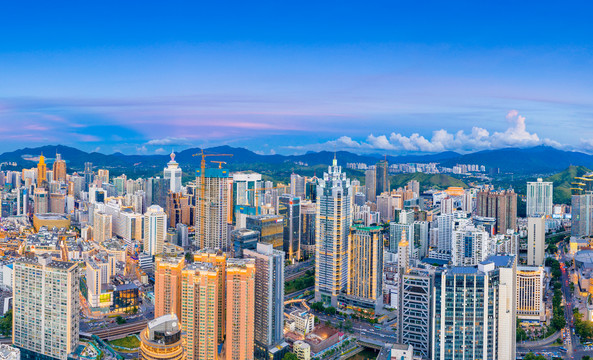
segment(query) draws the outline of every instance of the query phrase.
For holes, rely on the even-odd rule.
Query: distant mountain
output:
[[[583,175],[592,171],[587,168],[582,166],[570,166],[565,170],[559,173],[553,175],[543,180],[552,181],[554,186],[553,193],[553,202],[556,204],[571,204],[571,191],[572,183],[575,177]]]
[[[434,188],[445,189],[452,186],[466,188],[468,187],[463,181],[445,174],[436,174],[414,173],[408,174],[398,174],[391,176],[391,187],[394,188],[404,187],[409,181],[414,180],[419,182],[422,190],[430,188]]]
[[[459,164],[476,164],[483,165],[488,169],[494,168],[506,173],[527,174],[538,174],[559,172],[574,164],[593,169],[593,156],[577,152],[565,151],[545,146],[528,148],[509,148],[483,151],[467,154],[459,154],[455,152],[446,152],[424,155],[386,156],[389,163],[403,163],[414,162],[421,163],[436,162],[449,167]],[[50,165],[57,151],[68,163],[68,167],[73,170],[83,170],[85,162],[92,162],[94,166],[112,169],[123,169],[132,167],[136,170],[151,171],[160,171],[169,160],[169,155],[127,155],[116,153],[108,155],[95,152],[88,153],[71,147],[60,145],[50,145],[36,148],[26,148],[0,154],[0,162],[16,162],[19,168],[35,166],[37,158],[42,152]],[[300,155],[261,155],[247,149],[228,146],[220,146],[205,149],[205,153],[232,154],[227,157],[213,157],[207,159],[209,166],[211,160],[219,160],[227,162],[230,168],[240,164],[286,164],[302,162],[310,166],[330,164],[335,155],[341,164],[358,163],[374,164],[384,157],[377,154],[368,154],[362,155],[344,151],[333,152],[329,151],[310,152]],[[176,153],[176,159],[187,173],[200,165],[201,157],[192,155],[200,152],[200,148],[192,148]]]

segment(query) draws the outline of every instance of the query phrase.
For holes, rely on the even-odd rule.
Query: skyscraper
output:
[[[301,253],[300,249],[301,241],[301,218],[300,214],[301,206],[300,207],[301,197],[284,194],[278,197],[278,215],[283,216],[283,250],[286,254],[288,260],[292,261],[301,259]]]
[[[153,205],[149,207],[144,215],[144,252],[151,255],[161,254],[166,237],[167,231],[167,215],[159,205]]]
[[[489,235],[482,226],[475,226],[468,223],[453,230],[452,257],[452,264],[455,266],[469,266],[476,265],[485,260],[488,256],[492,255],[493,248],[491,243],[491,239]]]
[[[69,354],[75,350],[79,342],[80,303],[79,296],[79,285],[80,277],[78,263],[51,260],[51,256],[40,256],[35,259],[21,258],[14,263],[13,270],[13,345],[21,349],[21,353],[24,358],[51,358],[66,360]]]
[[[254,319],[255,359],[261,359],[268,360],[270,349],[282,343],[284,339],[283,335],[284,321],[284,252],[275,250],[271,244],[258,243],[256,251],[248,250],[244,250],[244,257],[255,259],[256,272],[255,275],[255,315]]]
[[[34,214],[41,214],[48,213],[49,211],[49,195],[46,189],[42,188],[36,188],[34,194]]]
[[[252,230],[260,232],[260,242],[274,245],[274,249],[282,251],[284,247],[283,243],[284,235],[284,220],[283,216],[277,215],[259,215],[255,216],[248,216],[246,219],[246,228]]]
[[[432,359],[489,359],[508,360],[515,359],[516,339],[516,256],[493,256],[477,266],[467,267],[454,267],[446,269],[436,276],[432,302],[433,310],[431,340]]]
[[[512,189],[504,191],[497,192],[483,191],[478,193],[477,198],[477,204],[476,215],[486,217],[496,218],[496,233],[505,234],[508,229],[515,231],[517,226],[516,222],[517,208],[517,194]]]
[[[315,290],[315,301],[322,301],[336,306],[339,293],[346,289],[348,260],[347,247],[349,229],[352,223],[351,210],[351,204],[350,181],[337,163],[335,158],[332,165],[328,167],[328,171],[319,182],[317,194],[318,198],[316,220],[317,225]]]
[[[544,277],[545,272],[543,267],[537,266],[532,267],[526,266],[517,266],[517,318],[532,321],[545,321],[546,317],[546,307],[543,301],[544,289]]]
[[[527,231],[528,235],[527,248],[527,266],[544,266],[545,248],[546,244],[545,243],[545,217],[541,215],[537,217],[528,217],[528,226]]]
[[[181,320],[182,328],[185,338],[187,360],[218,360],[218,345],[220,337],[218,324],[220,311],[219,290],[220,277],[223,277],[221,269],[209,263],[196,262],[186,266],[182,272],[182,315]]]
[[[84,187],[85,191],[88,191],[91,184],[92,184],[94,175],[93,170],[93,164],[90,162],[85,162],[84,167],[84,182],[85,186]]]
[[[37,177],[37,187],[42,187],[46,183],[47,183],[46,173],[47,171],[47,167],[45,163],[45,157],[42,155],[40,155],[39,160],[37,167],[38,172]]]
[[[553,199],[553,182],[545,182],[539,177],[536,182],[527,182],[527,207],[526,209],[527,217],[544,216],[548,216],[552,215]]]
[[[100,244],[112,238],[112,215],[104,213],[103,211],[95,210],[94,214],[93,229],[93,235],[94,241]]]
[[[231,242],[233,247],[233,256],[239,258],[243,258],[243,251],[246,249],[255,250],[260,236],[259,231],[242,228],[230,231]]]
[[[375,171],[376,175],[376,195],[378,196],[385,192],[390,192],[390,184],[388,168],[388,164],[387,160],[380,160],[376,165]]]
[[[291,173],[290,194],[291,194],[296,197],[300,197],[301,199],[305,199],[305,188],[306,178],[294,173],[292,175]]]
[[[226,269],[226,302],[227,306],[226,333],[226,360],[252,360],[254,356],[254,317],[255,295],[255,259],[228,259]]]
[[[154,295],[155,299],[155,304],[154,313],[156,318],[168,314],[174,314],[181,319],[181,285],[182,271],[185,265],[185,259],[182,257],[168,257],[156,256]]]
[[[175,160],[175,153],[171,152],[170,156],[171,160],[167,164],[167,166],[164,170],[164,179],[168,179],[170,183],[170,191],[173,193],[179,193],[181,190],[182,174],[182,170],[179,165]]]
[[[571,210],[571,236],[576,237],[585,237],[593,235],[593,193],[586,193],[579,195],[572,195],[571,200],[572,209]]]
[[[350,230],[348,241],[348,259],[349,263],[348,267],[347,286],[347,301],[353,305],[367,308],[378,309],[382,304],[383,249],[383,242],[382,227],[378,226],[371,227],[367,227],[360,225],[353,225]]]
[[[217,333],[219,343],[223,342],[225,337],[226,319],[226,283],[225,279],[227,256],[224,252],[218,249],[201,249],[194,253],[194,262],[208,263],[213,265],[220,271],[220,275],[218,279],[218,285],[217,290],[218,294],[217,298],[219,303],[218,306],[219,312],[217,313],[218,321],[217,319],[218,329]]]
[[[224,169],[206,168],[204,176],[204,184],[202,184],[201,169],[197,169],[196,186],[197,190],[196,215],[196,236],[199,248],[204,248],[221,249],[226,251],[229,247],[228,240],[228,225],[230,218],[230,194],[231,190],[228,170]]]
[[[416,268],[408,268],[404,271],[400,271],[399,278],[398,321],[398,330],[397,337],[399,343],[408,344],[412,345],[415,354],[425,359],[430,358],[431,304],[431,297],[434,285],[434,274],[431,270]]]
[[[365,171],[365,182],[366,200],[371,202],[375,202],[376,200],[377,193],[376,182],[376,169],[369,169]]]
[[[53,164],[53,180],[61,182],[65,182],[66,180],[67,171],[66,166],[66,162],[62,159],[60,154],[56,154],[56,158]]]
[[[315,255],[316,229],[316,204],[309,201],[301,202],[301,248],[302,256],[307,258],[310,256]]]

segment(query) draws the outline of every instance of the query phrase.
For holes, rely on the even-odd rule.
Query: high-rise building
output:
[[[375,168],[376,180],[375,185],[376,183],[376,194],[377,196],[385,192],[390,192],[390,182],[388,169],[389,167],[387,160],[382,160],[377,163]]]
[[[527,217],[546,216],[552,216],[553,198],[553,182],[545,182],[539,177],[536,182],[527,182],[527,205],[526,209]]]
[[[540,266],[518,266],[517,269],[517,318],[532,321],[545,321],[546,317],[546,308],[543,301],[544,287],[544,268]]]
[[[328,166],[328,172],[324,174],[324,178],[319,180],[317,195],[318,201],[316,225],[317,231],[316,252],[315,301],[322,301],[336,306],[339,294],[346,289],[348,260],[347,247],[349,229],[352,224],[350,182],[334,158],[332,166]]]
[[[437,246],[440,252],[441,251],[450,253],[452,249],[453,225],[453,221],[454,217],[453,214],[444,214],[437,216],[438,238],[438,244]]]
[[[291,194],[296,197],[300,197],[301,199],[305,199],[305,190],[306,178],[294,173],[292,175],[291,173],[290,194]]]
[[[184,360],[186,358],[181,335],[181,327],[178,318],[175,314],[166,314],[166,315],[158,317],[148,323],[147,328],[140,333],[140,359],[147,360]]]
[[[41,214],[48,213],[49,211],[49,195],[46,189],[42,188],[36,188],[34,192],[34,214]]]
[[[283,343],[284,339],[284,253],[273,248],[271,244],[258,243],[256,251],[244,250],[244,257],[255,259],[256,272],[255,277],[255,315],[254,319],[255,359],[261,359],[265,360],[269,359],[270,350]]]
[[[169,221],[168,227],[174,227],[178,224],[190,225],[192,216],[194,216],[193,212],[194,208],[191,207],[189,201],[191,200],[186,196],[180,192],[174,193],[172,192],[167,195],[167,208],[166,208]]]
[[[365,171],[365,182],[366,200],[371,202],[375,202],[376,200],[377,193],[376,182],[376,170],[374,169],[369,169]]]
[[[284,235],[284,220],[283,216],[277,215],[259,215],[255,216],[248,216],[246,220],[246,228],[252,230],[260,232],[260,242],[264,243],[273,244],[274,249],[282,251],[284,247],[283,243]]]
[[[572,209],[571,210],[571,236],[576,237],[587,237],[593,235],[593,193],[586,193],[579,195],[572,195],[571,202]]]
[[[493,256],[477,266],[469,267],[454,267],[447,269],[436,275],[432,303],[431,358],[444,360],[455,359],[488,359],[511,360],[516,358],[516,256]]]
[[[226,333],[226,360],[252,360],[254,356],[254,317],[255,295],[255,259],[228,259],[226,269],[226,302],[227,306]]]
[[[218,249],[201,249],[194,253],[194,262],[209,263],[215,266],[220,272],[219,280],[217,290],[218,294],[217,298],[219,303],[218,306],[219,312],[217,313],[218,321],[217,319],[218,329],[217,331],[219,344],[223,342],[225,337],[226,317],[226,283],[225,279],[227,255],[222,251]]]
[[[378,309],[382,304],[383,249],[383,242],[382,227],[379,226],[367,227],[360,225],[353,225],[350,230],[348,241],[348,249],[349,253],[347,257],[349,263],[348,267],[347,286],[347,301],[353,305],[367,308]]]
[[[94,179],[93,166],[92,162],[85,162],[84,167],[84,187],[85,191],[88,191],[90,186],[92,183]]]
[[[424,359],[430,358],[431,305],[431,300],[434,284],[434,273],[429,270],[417,268],[409,268],[404,271],[400,271],[399,276],[398,321],[398,330],[397,337],[399,343],[412,345],[415,355],[419,356]]]
[[[144,215],[144,252],[151,255],[161,254],[166,237],[167,231],[167,215],[159,205],[153,205],[149,207]]]
[[[232,189],[233,193],[232,202],[232,213],[233,219],[232,223],[238,228],[245,227],[245,218],[249,215],[256,215],[256,207],[266,203],[265,196],[261,189],[263,188],[261,178],[261,174],[249,172],[237,172],[232,174]],[[271,188],[273,185],[266,186]]]
[[[293,347],[293,351],[299,360],[310,360],[311,358],[311,348],[309,344],[301,340],[298,340],[294,342]]]
[[[165,209],[167,205],[167,198],[170,191],[170,179],[157,177],[147,179],[145,184],[147,193],[150,192],[149,202],[147,198],[149,206],[151,204],[157,205]]]
[[[95,210],[94,214],[93,229],[93,235],[94,241],[100,244],[112,238],[112,215],[104,213],[103,211]]]
[[[316,204],[310,201],[301,202],[301,248],[302,256],[307,258],[315,254],[316,228]]]
[[[96,179],[95,179],[98,185],[101,186],[103,185],[101,184],[105,184],[109,183],[109,181],[110,175],[109,170],[105,169],[98,169]]]
[[[300,213],[301,209],[300,203],[301,199],[300,197],[285,194],[278,197],[278,215],[283,216],[283,250],[287,256],[287,260],[293,261],[301,259],[301,253],[300,249],[301,241],[301,217]]]
[[[182,271],[185,265],[185,261],[184,257],[167,257],[157,256],[155,260],[155,279],[154,292],[155,302],[154,313],[156,318],[168,314],[174,314],[181,319],[181,285]]]
[[[67,173],[66,162],[62,159],[60,154],[56,154],[56,158],[53,164],[53,180],[56,181],[61,182],[65,182]]]
[[[170,192],[175,193],[179,193],[181,190],[182,174],[182,170],[179,165],[175,160],[175,153],[171,152],[170,156],[171,160],[167,164],[167,166],[164,170],[164,179],[169,179],[170,185]]]
[[[21,258],[14,263],[13,268],[13,344],[20,349],[23,358],[49,358],[66,360],[79,344],[79,334],[80,312],[79,285],[80,277],[78,264],[71,262],[55,261],[49,256],[40,256],[35,259]]]
[[[196,186],[197,190],[196,217],[196,236],[199,248],[204,248],[221,249],[226,251],[229,247],[228,240],[228,223],[230,223],[230,198],[231,186],[228,169],[224,169],[206,168],[204,176],[204,184],[202,184],[201,169],[197,169]]]
[[[47,167],[45,163],[45,157],[42,155],[40,155],[39,160],[37,167],[37,172],[38,170],[37,177],[37,187],[41,187],[48,182],[47,181]]]
[[[196,262],[186,266],[182,272],[182,313],[181,320],[182,328],[185,338],[185,348],[188,360],[218,360],[218,346],[220,338],[218,321],[220,311],[219,290],[220,279],[223,275],[221,269],[209,263]]]
[[[243,251],[247,249],[250,250],[255,250],[257,246],[259,239],[260,235],[258,231],[247,229],[242,228],[231,231],[230,236],[233,249],[233,256],[237,258],[243,258]]]
[[[527,266],[544,266],[545,248],[545,234],[546,228],[544,216],[540,215],[539,217],[528,217],[528,226],[527,231],[528,235],[527,244]]]
[[[478,193],[477,198],[477,204],[476,215],[486,217],[491,217],[496,218],[496,233],[500,233],[504,234],[509,229],[516,230],[517,226],[516,220],[517,210],[517,195],[512,189],[498,192],[483,191]]]
[[[480,226],[475,226],[468,223],[453,230],[452,257],[452,262],[453,266],[470,266],[479,264],[492,254],[492,248],[491,239],[488,233]]]

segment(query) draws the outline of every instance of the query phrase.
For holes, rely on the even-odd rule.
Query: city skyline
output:
[[[108,4],[47,7],[40,3],[34,13],[16,4],[6,5],[0,28],[7,35],[0,47],[0,132],[4,139],[0,151],[57,142],[107,153],[145,154],[169,153],[171,148],[206,147],[228,144],[264,153],[292,154],[315,150],[404,153],[452,151],[466,152],[512,146],[522,147],[544,144],[565,149],[593,150],[591,120],[593,109],[588,102],[593,92],[590,69],[591,29],[587,25],[591,4],[577,3],[561,8],[539,3],[537,9],[525,4],[493,6],[461,2],[422,9],[413,5],[371,4],[362,7],[349,3],[298,6],[232,3],[229,10],[201,4],[162,8],[151,2],[140,7],[118,4],[118,11],[111,11]]]

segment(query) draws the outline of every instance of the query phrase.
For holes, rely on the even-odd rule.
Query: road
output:
[[[388,325],[376,324],[372,325],[364,321],[351,320],[352,322],[352,332],[358,339],[367,339],[385,343],[386,342],[396,343],[395,331]],[[313,313],[323,322],[329,321],[334,327],[339,328],[340,324],[344,323],[343,317],[336,315],[337,316],[332,316],[312,310]]]

